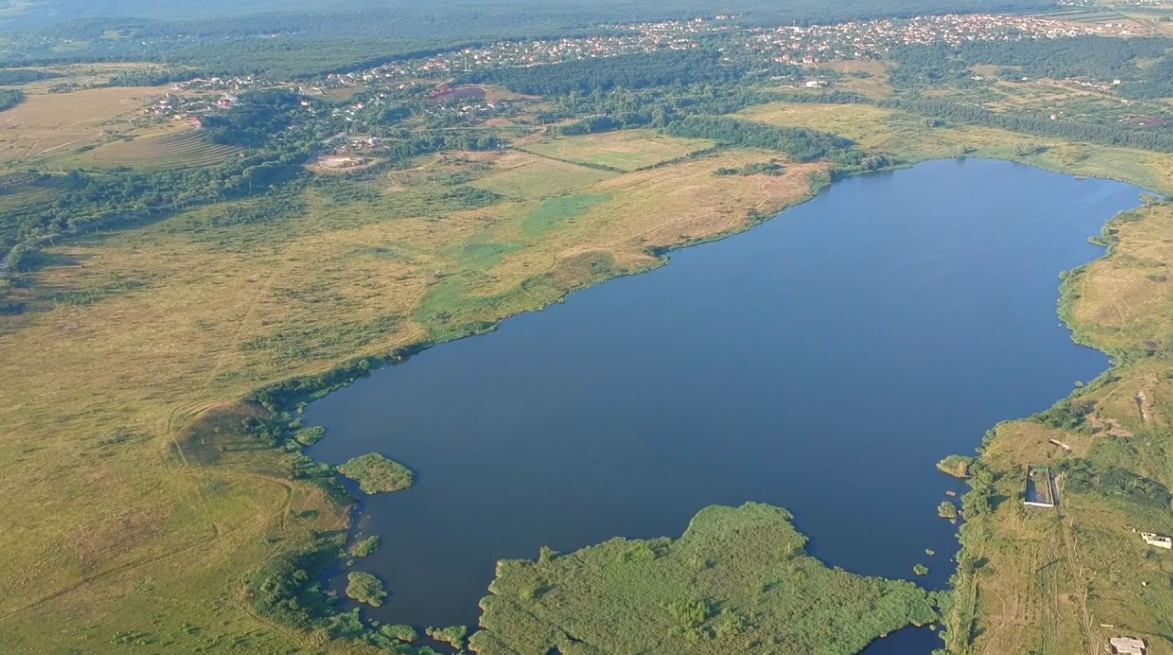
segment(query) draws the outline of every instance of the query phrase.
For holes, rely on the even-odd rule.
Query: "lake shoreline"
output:
[[[396,366],[434,346],[496,331],[504,319],[491,324],[482,324],[463,335],[401,347],[382,357],[361,358],[330,370],[313,378],[304,378],[265,388],[254,394],[253,398],[259,400],[271,410],[299,412],[310,400],[317,400],[333,392],[346,387],[387,365]],[[838,182],[857,177],[862,174],[852,174],[818,186],[813,184],[809,194],[796,202],[787,205],[777,212],[768,214],[737,229],[707,238],[692,240],[667,248],[654,250],[647,253],[656,257],[656,264],[634,271],[629,271],[589,284],[565,290],[560,298],[531,310],[512,315],[507,318],[523,314],[532,314],[564,301],[572,293],[623,277],[629,277],[661,268],[671,261],[670,253],[700,245],[724,240],[779,218],[788,210],[808,202]],[[918,161],[895,166],[873,173],[888,173],[894,170],[907,169],[924,162]],[[1005,160],[1045,170],[1050,169],[1014,159]],[[1106,249],[1096,259],[1106,256],[1111,252]],[[1113,369],[1109,367],[1101,376]],[[1066,175],[1074,173],[1058,171]],[[356,509],[352,505],[350,513]]]

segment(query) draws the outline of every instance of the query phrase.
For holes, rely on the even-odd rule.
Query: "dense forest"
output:
[[[574,93],[586,94],[611,91],[616,88],[633,89],[702,83],[724,84],[742,79],[745,73],[743,68],[734,64],[722,64],[720,52],[712,51],[680,51],[646,55],[632,55],[610,58],[580,60],[561,64],[553,71],[547,67],[503,68],[468,74],[458,82],[499,84],[514,92],[531,95],[558,96]]]

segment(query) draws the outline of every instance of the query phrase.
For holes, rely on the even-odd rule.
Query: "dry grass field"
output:
[[[848,60],[836,62],[828,62],[824,67],[841,75],[834,85],[835,90],[858,94],[869,98],[878,99],[891,95],[894,89],[889,83],[888,76],[888,67],[884,62],[865,60]]]
[[[604,166],[625,171],[631,171],[682,158],[694,152],[713,147],[713,142],[701,139],[683,139],[660,135],[653,131],[638,130],[613,132],[560,138],[524,144],[526,150],[537,154],[556,159]]]
[[[198,444],[181,440],[209,412],[230,407],[261,385],[330,369],[355,356],[386,353],[401,345],[458,336],[472,325],[539,308],[584,284],[659,265],[646,249],[711,237],[748,226],[750,210],[774,211],[808,196],[810,166],[792,166],[785,176],[714,177],[715,169],[765,159],[764,153],[736,152],[621,177],[566,164],[551,181],[549,160],[509,152],[491,156],[469,154],[403,175],[388,189],[373,181],[378,197],[358,200],[333,196],[329,186],[312,187],[279,219],[249,222],[260,200],[200,208],[139,229],[82,237],[48,249],[51,263],[25,292],[30,311],[0,327],[0,376],[20,383],[0,386],[0,494],[23,511],[0,513],[0,569],[14,573],[0,576],[0,634],[6,635],[5,652],[26,654],[155,652],[280,653],[364,652],[360,647],[286,630],[252,617],[241,591],[250,572],[262,563],[344,526],[347,516],[311,486],[288,479],[288,462],[276,451],[223,451],[205,459]],[[468,207],[445,179],[460,167],[475,178],[471,186],[509,192],[498,203]]]
[[[130,122],[149,99],[160,94],[158,88],[118,87],[93,89],[64,94],[29,95],[24,103],[10,110],[0,113],[0,167],[10,168],[44,165],[51,156],[71,154],[84,147],[100,143],[114,130],[125,133]]]

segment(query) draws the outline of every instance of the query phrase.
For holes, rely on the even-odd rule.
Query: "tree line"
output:
[[[1137,148],[1162,152],[1173,152],[1173,134],[1150,129],[1050,119],[1049,117],[1028,112],[1008,113],[998,113],[976,106],[935,99],[890,99],[877,103],[882,107],[900,110],[924,116],[973,125],[978,125],[1037,135],[1091,142],[1105,145]]]
[[[22,91],[18,90],[0,89],[0,111],[10,109],[22,103],[25,99],[25,95]]]

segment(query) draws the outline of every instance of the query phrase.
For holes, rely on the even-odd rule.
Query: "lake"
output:
[[[894,172],[851,178],[746,233],[673,253],[667,267],[574,293],[564,304],[507,320],[492,334],[438,346],[310,405],[304,421],[327,427],[327,436],[310,454],[334,464],[375,450],[414,469],[418,484],[406,492],[369,498],[361,507],[358,530],[383,537],[381,549],[356,567],[383,577],[392,596],[369,615],[382,621],[426,625],[474,624],[498,559],[536,558],[542,544],[566,552],[615,537],[679,536],[695,512],[708,505],[761,501],[790,509],[814,556],[855,573],[910,579],[918,561],[932,570],[920,583],[942,589],[952,571],[956,527],[935,515],[947,491],[965,488],[933,467],[946,454],[971,454],[995,423],[1041,411],[1108,367],[1104,354],[1075,345],[1056,314],[1060,273],[1104,254],[1086,240],[1117,212],[1137,207],[1142,189],[1121,183],[1073,178],[1007,162],[947,159]],[[908,630],[874,644],[869,653],[924,653],[940,644],[932,632]]]

